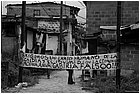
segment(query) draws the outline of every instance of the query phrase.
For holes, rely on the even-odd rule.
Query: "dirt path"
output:
[[[86,91],[82,90],[82,88],[78,82],[80,79],[78,78],[81,74],[81,71],[74,71],[74,79],[76,83],[72,85],[68,85],[67,82],[68,76],[68,72],[66,71],[56,71],[56,72],[52,74],[54,75],[51,75],[50,79],[47,79],[47,76],[42,76],[39,80],[39,84],[34,85],[36,86],[25,88],[27,89],[22,89],[21,88],[20,93],[87,93]]]

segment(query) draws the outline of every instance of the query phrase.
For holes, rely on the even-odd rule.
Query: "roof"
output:
[[[28,3],[25,5],[32,5],[45,4],[51,4],[60,5],[62,4],[51,2],[41,2],[39,3]],[[64,4],[63,5],[63,6],[72,8],[78,11],[80,10],[80,8],[72,6],[71,6]],[[6,6],[22,6],[22,4],[9,4]]]
[[[135,23],[137,24],[133,24],[125,26],[121,26],[120,29],[121,30],[128,28],[131,28],[131,30],[136,29],[140,28],[139,27],[139,23]],[[117,30],[117,26],[100,26],[100,29],[109,30]]]
[[[1,18],[1,22],[11,22],[20,23],[21,21],[21,19],[19,19],[15,16],[11,15],[2,15]]]

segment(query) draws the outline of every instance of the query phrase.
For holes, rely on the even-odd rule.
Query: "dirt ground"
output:
[[[51,74],[50,79],[47,79],[47,76],[41,76],[39,80],[39,84],[35,84],[37,85],[31,87],[23,88],[18,92],[21,93],[88,93],[87,91],[83,90],[82,89],[81,85],[79,84],[80,80],[80,78],[79,78],[82,73],[81,71],[74,71],[74,80],[76,83],[72,85],[68,85],[67,83],[68,77],[68,73],[65,69],[64,71],[56,71]]]

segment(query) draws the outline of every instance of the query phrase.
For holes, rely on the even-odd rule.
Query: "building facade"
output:
[[[87,37],[86,39],[88,43],[88,49],[89,53],[97,53],[101,54],[106,53],[116,52],[116,41],[117,37],[116,35],[117,17],[117,1],[84,1],[85,6],[86,4],[87,16],[86,14],[87,20],[86,19],[87,27],[87,31],[86,33]],[[123,73],[121,74],[125,74],[124,70],[134,70],[138,71],[139,67],[138,68],[139,62],[139,57],[138,59],[139,53],[139,48],[138,50],[139,45],[138,40],[139,42],[139,33],[138,35],[139,29],[138,31],[139,26],[137,29],[130,29],[132,25],[136,23],[137,25],[139,22],[139,2],[137,1],[121,1],[121,27],[126,28],[123,30],[121,30],[122,34],[121,35],[121,66]],[[95,50],[93,50],[89,47],[93,45],[94,45]],[[100,44],[99,41],[100,41],[99,37],[100,37],[103,43]],[[106,47],[109,46],[110,44],[110,47]],[[133,35],[133,39],[132,36],[132,34]],[[115,30],[114,28],[115,26]],[[135,35],[135,39],[134,37]],[[93,41],[94,39],[94,43]]]
[[[60,4],[51,2],[44,2],[42,3],[36,3],[26,4],[26,25],[30,27],[32,27],[38,29],[39,32],[41,32],[41,35],[39,35],[40,39],[39,39],[43,47],[42,48],[46,50],[52,50],[53,52],[53,54],[58,54],[59,50],[59,45],[60,37],[59,39],[60,31]],[[80,9],[76,7],[65,5],[63,5],[63,21],[62,30],[66,33],[67,33],[65,37],[68,37],[69,32],[72,32],[70,33],[71,35],[74,31],[75,26],[77,22],[77,21],[75,17],[76,16]],[[21,16],[22,9],[22,5],[20,4],[14,4],[10,5],[11,4],[7,5],[7,15],[12,15]],[[36,41],[35,38],[37,38],[38,35],[33,32],[27,32],[27,43],[26,47],[31,53],[35,47],[35,42],[33,43],[30,42],[32,41]],[[67,47],[65,48],[70,49],[68,48],[67,48],[69,44],[68,43],[69,42],[63,42],[68,44],[66,45]],[[63,45],[63,51],[64,49],[64,44]],[[64,38],[64,40],[66,39],[68,38]],[[67,39],[66,41],[68,41]],[[43,42],[44,40],[44,44]]]
[[[87,34],[93,34],[95,32],[99,32],[100,30],[100,26],[116,26],[117,24],[117,2],[115,1],[91,1],[93,2],[89,1],[90,2],[86,1],[85,4],[86,4],[87,16],[86,15],[87,19]],[[137,1],[122,1],[121,4],[121,26],[134,24],[135,23],[139,21],[139,2]]]

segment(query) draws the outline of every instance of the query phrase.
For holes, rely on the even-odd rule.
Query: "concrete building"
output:
[[[53,54],[58,54],[59,50],[59,45],[60,37],[59,39],[60,31],[60,20],[59,22],[60,16],[60,4],[51,2],[43,2],[41,3],[36,3],[26,4],[26,16],[27,22],[26,20],[26,25],[37,29],[41,32],[41,37],[40,41],[43,47],[41,48],[47,50],[52,50],[53,52]],[[67,50],[71,49],[67,47],[69,47],[70,43],[68,44],[68,33],[72,34],[73,32],[74,34],[74,29],[76,25],[77,21],[75,16],[79,11],[80,9],[76,7],[65,5],[63,5],[63,25],[62,30],[66,33],[67,33],[64,39],[65,41],[63,45],[63,51],[64,49],[64,45],[66,44],[67,48],[66,46]],[[7,5],[7,15],[12,15],[21,16],[22,9],[22,5],[20,4],[12,4]],[[37,35],[33,32],[27,32],[27,43],[26,47],[29,52],[31,52],[34,50],[35,46],[35,37],[37,37]],[[71,38],[72,40],[72,35]],[[65,51],[68,52],[70,51]],[[75,51],[74,52],[75,54]]]

